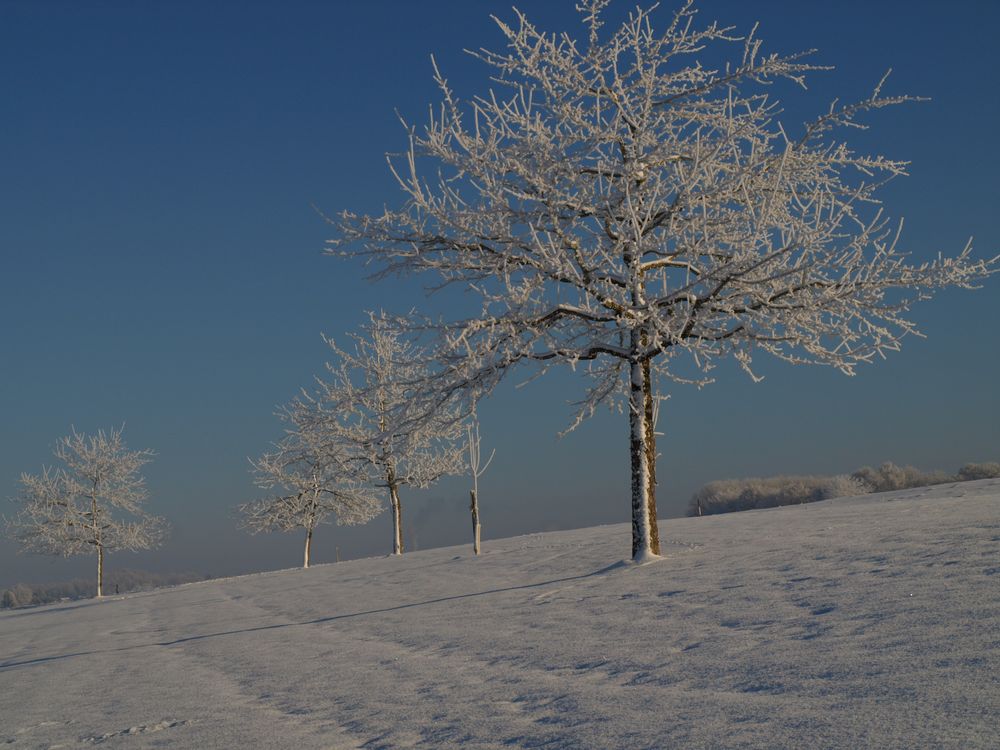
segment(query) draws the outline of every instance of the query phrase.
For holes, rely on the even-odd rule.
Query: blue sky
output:
[[[84,432],[125,423],[128,445],[158,452],[147,472],[153,511],[171,519],[175,535],[159,552],[112,556],[110,565],[228,574],[296,564],[299,536],[249,537],[235,529],[231,506],[255,496],[246,463],[281,433],[272,411],[320,372],[326,356],[320,332],[338,336],[358,326],[367,308],[403,311],[425,300],[416,281],[369,284],[358,266],[321,255],[330,231],[315,209],[371,211],[400,200],[385,167],[384,152],[401,149],[406,141],[394,111],[419,122],[435,97],[429,58],[432,53],[460,96],[484,91],[487,72],[461,49],[501,46],[489,14],[512,17],[503,2],[0,2],[0,166],[0,498],[15,495],[20,471],[36,472],[71,425]],[[660,516],[679,515],[692,491],[710,479],[754,474],[846,471],[886,460],[952,470],[965,461],[1000,460],[1000,402],[995,383],[1000,366],[1000,288],[995,281],[976,293],[946,293],[914,313],[929,338],[909,340],[904,351],[852,378],[819,369],[767,364],[760,385],[725,366],[707,390],[675,386],[662,414]],[[907,217],[903,241],[917,259],[958,252],[972,234],[980,256],[1000,253],[996,216],[1000,66],[994,52],[1000,5],[991,1],[922,2],[824,3],[703,0],[701,14],[747,30],[757,19],[767,49],[786,52],[813,47],[836,71],[817,75],[788,113],[814,113],[836,98],[861,98],[891,66],[890,91],[928,95],[932,101],[877,113],[854,142],[912,162],[911,175],[883,192],[889,214]],[[481,483],[485,537],[628,520],[626,423],[620,415],[602,414],[559,442],[577,382],[559,375],[516,389],[507,384],[482,410],[484,442],[497,448],[497,459]],[[453,480],[411,498],[406,510],[419,546],[466,541],[466,481]],[[317,561],[383,553],[391,542],[387,513],[363,529],[324,527],[315,541]],[[12,541],[1,540],[0,584],[90,575],[91,561],[18,556]],[[538,25],[559,31],[580,29],[572,0],[517,3]]]

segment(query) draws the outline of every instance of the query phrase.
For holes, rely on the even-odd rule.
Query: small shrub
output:
[[[751,478],[710,482],[693,495],[688,508],[688,515],[706,515],[729,512],[809,503],[831,498],[866,494],[867,489],[864,484],[849,476],[840,475],[835,477],[813,476],[780,476],[765,478]]]
[[[884,492],[961,481],[1000,478],[1000,463],[970,463],[963,466],[955,476],[939,471],[926,472],[911,466],[898,466],[891,462],[885,462],[877,468],[865,466],[850,475],[824,476],[777,476],[773,477],[721,480],[708,483],[692,495],[687,512],[689,516],[705,515],[813,502],[838,497],[850,497],[876,492]]]
[[[969,463],[962,466],[958,473],[957,477],[959,481],[972,481],[984,479],[1000,478],[1000,463],[992,462],[987,463]]]
[[[33,592],[31,588],[23,584],[18,584],[13,587],[5,590],[0,598],[0,608],[13,608],[27,606],[33,604]]]
[[[830,499],[840,497],[852,497],[867,494],[871,492],[866,483],[861,481],[850,475],[843,474],[834,476],[829,478],[828,484],[824,490],[824,497],[821,499]]]
[[[911,466],[898,466],[890,462],[886,462],[876,469],[869,467],[863,467],[854,473],[852,477],[870,487],[872,492],[882,492],[941,484],[956,481],[953,476],[941,471],[925,472]]]

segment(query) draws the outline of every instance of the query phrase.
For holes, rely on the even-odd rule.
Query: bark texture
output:
[[[632,501],[632,558],[638,560],[649,554],[659,555],[659,541],[656,526],[655,498],[653,494],[654,479],[651,467],[651,458],[655,456],[655,446],[649,446],[652,435],[652,404],[648,381],[643,375],[648,372],[648,363],[632,362],[631,370],[629,408],[631,489]]]
[[[311,547],[313,535],[313,529],[311,525],[307,529],[304,550],[304,557],[303,568],[310,568]]]
[[[480,555],[480,543],[481,527],[479,519],[478,499],[476,490],[470,490],[470,507],[472,519],[473,536],[474,544],[474,554]]]
[[[97,598],[103,597],[104,558],[104,550],[102,545],[97,547],[98,556],[97,567],[97,583],[96,594]]]
[[[646,359],[642,365],[646,444],[648,472],[648,481],[646,495],[646,502],[650,533],[650,551],[655,555],[660,555],[660,547],[656,501],[656,491],[657,487],[656,470],[657,453],[656,448],[656,422],[654,418],[654,404],[650,360]]]
[[[390,502],[393,519],[393,555],[401,555],[404,550],[402,531],[402,521],[401,504],[398,493],[398,488],[394,484],[390,486]]]

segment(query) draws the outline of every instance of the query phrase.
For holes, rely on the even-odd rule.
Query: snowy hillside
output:
[[[195,584],[155,592],[0,613],[0,745],[13,748],[138,747],[219,748],[688,748],[937,748],[994,748],[1000,723],[1000,479],[766,510],[661,523],[667,559],[642,567],[614,564],[628,555],[629,532],[625,524],[485,542],[481,559],[464,546]]]

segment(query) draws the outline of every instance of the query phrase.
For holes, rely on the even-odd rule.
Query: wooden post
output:
[[[470,507],[472,518],[472,522],[474,538],[474,554],[480,555],[480,544],[481,526],[479,520],[479,514],[476,490],[470,490]]]

